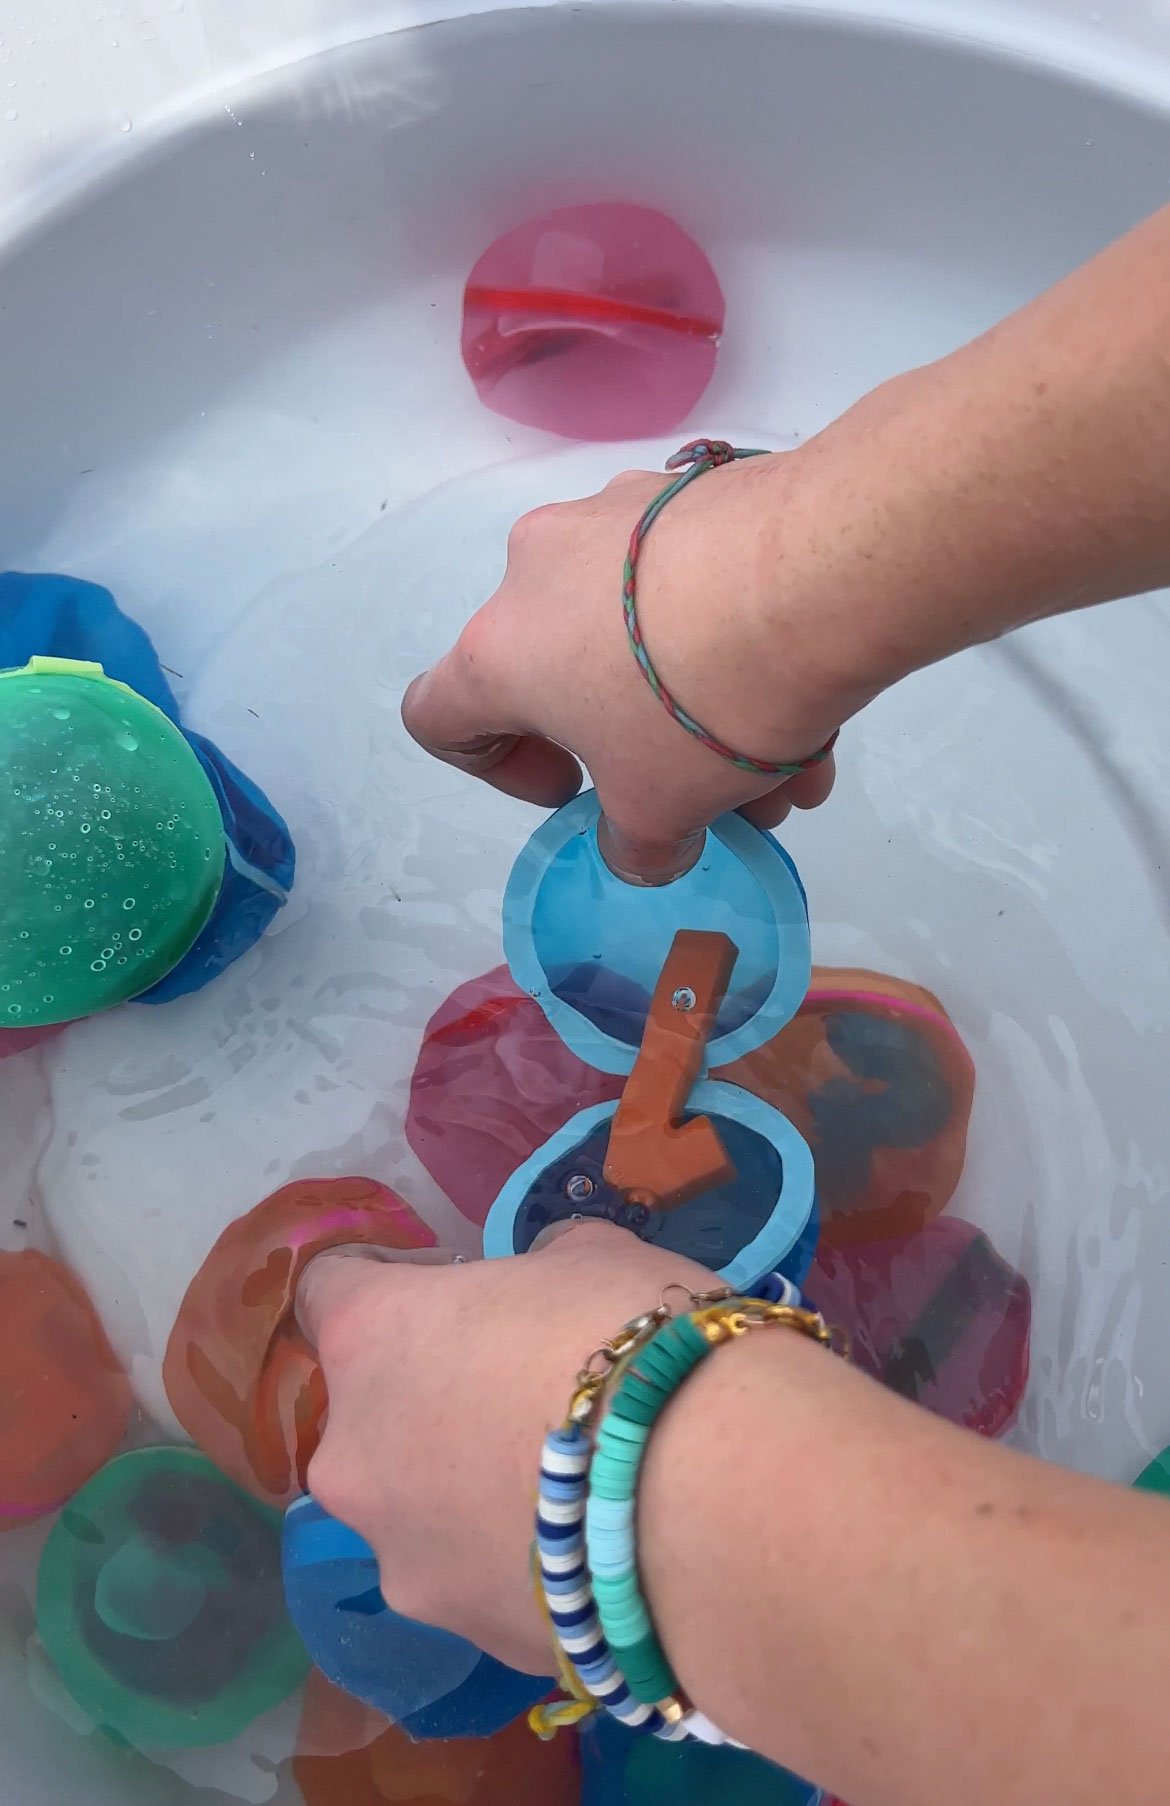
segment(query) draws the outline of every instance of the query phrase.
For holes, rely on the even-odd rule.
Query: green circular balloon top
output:
[[[204,1746],[227,1741],[299,1687],[311,1665],[285,1607],[281,1569],[279,1513],[241,1491],[194,1448],[162,1447],[133,1450],[108,1463],[66,1506],[46,1541],[37,1578],[37,1632],[66,1690],[99,1727],[139,1748]]]
[[[222,882],[226,843],[222,815],[211,783],[182,732],[156,707],[91,664],[42,658],[0,676],[0,1029],[63,1023],[102,1011],[150,989],[180,962],[211,916]]]

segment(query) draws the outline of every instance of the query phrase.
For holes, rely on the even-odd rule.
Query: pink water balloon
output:
[[[607,441],[667,434],[681,425],[701,398],[714,373],[726,307],[719,282],[704,252],[672,219],[651,209],[620,202],[602,202],[553,210],[523,223],[494,241],[474,265],[465,289],[462,340],[463,358],[481,399],[491,409],[515,421],[578,440]]]

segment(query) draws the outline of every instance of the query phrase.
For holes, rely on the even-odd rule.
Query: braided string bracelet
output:
[[[644,640],[637,610],[637,565],[645,538],[665,507],[701,474],[732,462],[769,455],[762,450],[738,449],[720,440],[698,440],[688,444],[667,461],[666,469],[682,472],[651,503],[635,527],[624,566],[622,600],[629,644],[639,667],[654,695],[675,721],[712,752],[739,769],[752,774],[788,778],[822,763],[836,743],[837,732],[813,755],[796,763],[757,761],[728,747],[686,711],[665,685],[654,666]]]

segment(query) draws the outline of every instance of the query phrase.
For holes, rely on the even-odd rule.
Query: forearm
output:
[[[1046,615],[1149,589],[1170,581],[1170,208],[982,337],[942,360],[886,383],[796,452],[710,479],[689,523],[679,520],[680,562],[707,569],[716,594],[720,570],[731,569],[742,614],[678,626],[673,671],[682,689],[735,639],[736,690],[718,716],[732,731],[738,721],[764,756],[787,749],[802,695],[811,695],[841,719],[910,671]],[[669,602],[651,597],[651,606],[665,616]]]
[[[993,1446],[907,1404],[793,1336],[769,1329],[715,1355],[670,1406],[647,1457],[639,1529],[640,1559],[653,1613],[683,1685],[726,1731],[836,1789],[855,1806],[1033,1806],[1040,1800],[1085,1806],[1105,1798],[1153,1799],[1170,1765],[1170,1726],[1160,1695],[1170,1660],[1170,1523],[1160,1502],[1081,1478]]]

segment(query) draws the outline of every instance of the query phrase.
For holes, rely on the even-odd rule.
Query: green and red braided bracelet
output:
[[[637,564],[645,538],[665,507],[691,483],[706,472],[738,460],[769,455],[759,450],[738,449],[723,441],[700,439],[687,444],[667,462],[666,470],[681,472],[652,502],[635,526],[624,566],[622,598],[629,644],[641,671],[656,698],[678,724],[712,752],[741,770],[754,774],[788,779],[821,763],[831,751],[837,739],[837,732],[815,753],[796,763],[758,761],[738,752],[723,743],[683,708],[661,679],[651,659],[643,637],[637,611]]]

